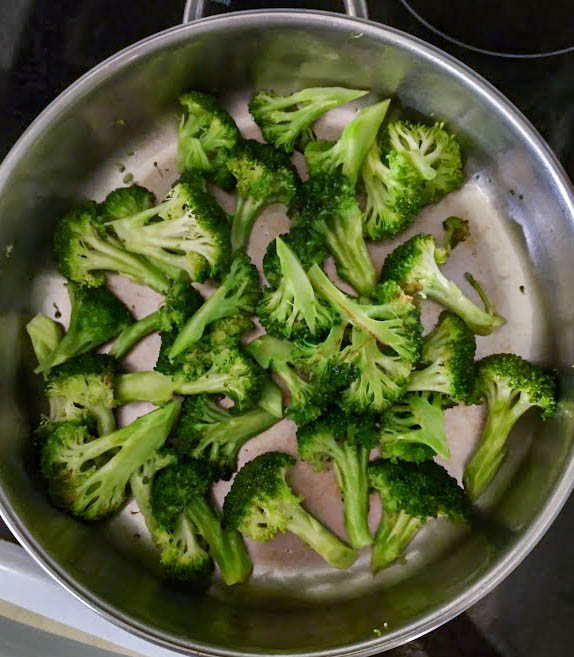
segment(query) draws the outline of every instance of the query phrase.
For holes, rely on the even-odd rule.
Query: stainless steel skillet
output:
[[[567,497],[573,482],[571,381],[574,260],[574,196],[562,168],[536,132],[512,105],[470,70],[439,51],[393,29],[334,14],[298,11],[262,11],[227,15],[177,27],[136,44],[98,66],[60,96],[30,127],[0,166],[1,319],[0,402],[0,513],[29,552],[66,588],[109,619],[144,637],[180,652],[216,655],[289,654],[367,655],[401,644],[445,622],[487,593],[520,562],[546,530]],[[437,521],[410,548],[406,561],[373,579],[368,572],[366,554],[349,573],[331,573],[289,537],[254,549],[257,567],[252,583],[243,589],[227,591],[217,584],[202,597],[166,586],[154,574],[149,552],[130,507],[106,526],[85,527],[48,506],[32,465],[29,435],[40,410],[40,384],[30,376],[30,355],[21,326],[29,313],[42,309],[51,312],[54,299],[65,315],[62,287],[49,261],[49,241],[58,214],[80,196],[100,197],[130,174],[160,194],[173,179],[175,99],[184,88],[200,88],[221,93],[247,136],[256,134],[242,106],[255,86],[287,91],[311,84],[339,84],[372,89],[377,95],[398,97],[407,110],[444,119],[463,139],[468,183],[464,190],[423,215],[417,227],[435,231],[444,214],[466,213],[473,227],[473,240],[453,256],[448,273],[460,281],[461,272],[471,268],[483,281],[509,323],[503,331],[479,342],[480,351],[512,350],[561,370],[564,401],[557,419],[544,425],[528,416],[513,434],[511,456],[482,504],[487,512],[469,533],[457,534]],[[332,480],[299,468],[294,483],[306,494],[312,509],[337,530],[341,511],[333,501]],[[481,410],[472,408],[449,414],[453,472],[458,475],[475,438]],[[256,227],[251,250],[256,260],[273,233],[286,228],[282,208],[272,208]],[[286,424],[253,442],[245,457],[275,446],[293,450],[293,428]],[[115,281],[118,291],[143,313],[153,305],[155,299],[133,286]],[[332,136],[348,117],[342,111],[321,124],[321,135]],[[133,356],[138,367],[150,360],[153,344]],[[380,245],[372,251],[377,264],[390,245]],[[197,3],[190,3],[187,14],[196,18]],[[358,15],[363,4],[346,3]]]

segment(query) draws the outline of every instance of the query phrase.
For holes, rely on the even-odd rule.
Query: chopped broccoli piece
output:
[[[152,454],[164,444],[179,414],[179,405],[174,402],[143,416],[129,425],[112,433],[94,439],[85,423],[74,421],[50,423],[50,431],[41,446],[41,471],[47,483],[50,496],[56,506],[78,517],[91,521],[103,518],[117,511],[126,499],[126,488],[131,475],[142,466]]]
[[[476,402],[483,398],[487,401],[487,414],[486,421],[478,447],[467,464],[464,475],[464,486],[472,500],[477,499],[484,491],[493,478],[507,453],[506,440],[515,423],[530,408],[536,406],[541,409],[543,418],[551,417],[555,412],[557,401],[557,381],[555,373],[546,371],[514,354],[496,354],[485,357],[476,364],[476,377],[475,390]]]
[[[237,314],[215,320],[209,327],[207,333],[208,340],[212,345],[219,346],[236,346],[240,345],[242,336],[254,330],[255,326],[254,322],[247,316],[242,314]]]
[[[184,402],[180,421],[176,431],[176,442],[178,451],[183,455],[198,459],[207,459],[218,471],[220,479],[230,479],[237,466],[237,457],[242,446],[250,439],[264,432],[277,422],[278,418],[259,407],[242,414],[237,414],[223,408],[212,398],[206,395],[187,398]]]
[[[389,106],[391,100],[387,100],[365,107],[357,115],[355,119],[347,124],[337,142],[317,141],[309,143],[305,149],[305,158],[312,178],[319,174],[341,173],[348,179],[354,188],[356,182],[364,160],[370,147],[374,143]]]
[[[54,352],[63,338],[65,333],[62,325],[49,317],[43,313],[38,313],[26,324],[26,329],[30,339],[38,364],[38,368],[42,369],[44,364],[50,357],[52,352]]]
[[[380,445],[382,456],[392,460],[401,460],[418,462],[430,459],[437,455],[446,460],[450,459],[450,454],[445,429],[442,395],[430,392],[408,393],[398,402],[385,412],[381,419]]]
[[[173,360],[195,343],[200,340],[209,324],[219,319],[225,318],[238,314],[252,314],[255,310],[260,294],[258,273],[247,254],[240,252],[235,256],[229,272],[213,295],[209,298],[203,304],[185,324],[174,341],[168,354],[169,358]]]
[[[151,258],[153,262],[173,272],[172,279],[180,271],[186,272],[191,281],[202,281],[208,278],[217,278],[228,269],[230,242],[228,222],[223,211],[212,196],[204,190],[202,182],[188,176],[179,180],[172,188],[162,203],[135,214],[108,222],[126,248],[135,253]]]
[[[356,551],[348,546],[320,523],[301,506],[302,497],[294,494],[285,479],[287,469],[295,464],[295,460],[290,455],[279,452],[266,452],[243,466],[235,478],[232,487],[225,499],[223,508],[226,521],[242,533],[253,540],[266,542],[272,539],[277,533],[289,531],[293,533],[331,565],[340,569],[347,569],[354,563],[357,557]]]
[[[462,163],[459,145],[455,136],[447,132],[443,123],[438,122],[431,126],[410,123],[406,121],[396,121],[390,123],[388,127],[388,140],[391,148],[406,158],[419,173],[424,181],[426,203],[436,202],[444,196],[460,187],[463,180]]]
[[[330,307],[321,299],[317,297],[302,265],[293,252],[281,238],[277,237],[275,241],[275,249],[278,257],[280,272],[280,279],[277,287],[265,289],[257,310],[261,322],[269,334],[279,338],[294,339],[298,338],[319,339],[330,329],[336,319]]]
[[[189,171],[200,171],[216,184],[229,191],[233,189],[235,181],[227,166],[228,152],[234,148],[240,139],[240,133],[232,117],[224,110],[213,96],[197,91],[192,91],[180,96],[179,101],[186,112],[181,119],[178,131],[177,169],[181,173]]]
[[[290,215],[296,230],[304,229],[316,234],[316,241],[323,241],[335,259],[339,276],[349,282],[360,294],[371,295],[376,285],[376,273],[363,236],[362,214],[356,198],[354,187],[340,173],[318,174],[302,185],[290,208]]]
[[[434,236],[425,234],[417,234],[399,246],[385,258],[380,279],[387,281],[394,281],[401,286],[407,294],[418,295],[423,298],[427,297],[441,304],[462,318],[471,330],[478,335],[487,335],[504,323],[504,319],[495,313],[482,310],[465,296],[456,284],[446,278],[437,266],[444,263],[446,258],[446,250],[438,248]]]
[[[378,438],[374,422],[367,416],[349,416],[335,408],[330,408],[319,418],[310,424],[298,429],[297,435],[299,455],[302,460],[310,463],[316,471],[324,471],[332,461],[337,484],[343,496],[344,508],[344,522],[350,545],[359,550],[371,544],[372,540],[368,522],[369,500],[369,486],[367,472],[370,450],[377,445]]]
[[[117,370],[117,361],[109,356],[91,352],[76,357],[51,369],[46,379],[46,393],[50,408],[49,419],[54,422],[73,420],[80,420],[87,417],[96,418],[99,435],[104,435],[115,431],[116,425],[113,409],[115,405],[114,394],[114,383]]]
[[[404,156],[393,151],[388,152],[382,161],[380,149],[377,143],[373,143],[367,154],[361,170],[361,177],[365,191],[366,201],[363,219],[365,236],[371,240],[393,239],[410,226],[425,203],[426,198],[423,182],[418,173]]]
[[[108,354],[118,359],[122,358],[141,340],[155,331],[170,331],[174,329],[181,329],[187,320],[201,306],[203,299],[199,293],[191,286],[184,276],[180,276],[171,286],[163,305],[156,311],[135,322],[123,330],[114,342]]]
[[[155,197],[152,192],[141,186],[134,184],[127,187],[117,188],[108,194],[105,200],[99,205],[98,212],[104,222],[118,220],[132,216],[153,208],[155,204]]]
[[[473,392],[474,376],[474,359],[476,348],[476,340],[474,335],[462,319],[450,311],[443,311],[439,317],[438,323],[431,333],[424,337],[421,358],[422,367],[413,372],[407,387],[408,391],[432,391],[443,394],[454,403],[466,402]]]
[[[69,282],[67,286],[71,304],[71,313],[68,331],[58,345],[42,362],[36,369],[36,373],[43,372],[74,357],[90,351],[112,339],[133,323],[133,317],[127,307],[106,287],[93,288],[82,286]]]
[[[165,295],[169,287],[169,280],[158,268],[143,258],[128,251],[114,238],[107,232],[96,203],[86,202],[68,213],[61,219],[55,231],[53,252],[58,269],[62,275],[82,285],[96,287],[101,286],[105,283],[104,271],[110,271],[120,273]]]
[[[273,146],[250,140],[243,140],[233,151],[229,159],[229,167],[237,182],[237,203],[231,229],[231,243],[233,252],[247,247],[252,228],[257,218],[268,205],[275,203],[289,204],[296,192],[299,185],[299,178],[296,170],[287,155],[276,150]]]
[[[368,473],[371,487],[382,495],[383,509],[381,520],[374,539],[371,557],[371,568],[375,573],[391,564],[401,556],[414,536],[429,518],[444,517],[457,522],[466,522],[469,506],[467,497],[454,478],[450,477],[446,470],[432,461],[426,461],[418,464],[401,461],[394,463],[384,459],[377,459],[369,464]]]
[[[217,476],[209,462],[193,459],[183,463],[166,467],[157,474],[152,484],[151,505],[153,514],[159,527],[170,533],[174,532],[183,522],[187,532],[200,536],[206,542],[226,584],[231,585],[244,582],[251,576],[252,564],[241,536],[234,528],[224,524],[220,513],[212,499],[211,488]]]
[[[254,119],[261,129],[265,140],[286,153],[292,153],[297,143],[304,147],[309,141],[313,141],[315,137],[311,125],[326,112],[337,107],[367,95],[369,91],[351,90],[339,87],[317,87],[304,89],[286,96],[280,96],[269,90],[261,90],[254,95],[249,104],[249,110]]]
[[[280,419],[283,417],[283,396],[281,388],[268,377],[264,382],[262,389],[261,396],[258,405],[275,418]]]
[[[442,225],[445,232],[444,239],[444,249],[448,257],[453,249],[460,243],[466,241],[470,236],[469,224],[468,220],[462,219],[456,216],[450,216],[443,221]]]

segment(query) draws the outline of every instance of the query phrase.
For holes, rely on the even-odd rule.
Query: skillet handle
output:
[[[205,13],[205,8],[208,0],[186,0],[186,3],[183,16],[183,23],[190,22],[202,18]],[[346,13],[350,16],[364,19],[368,19],[367,0],[343,0]],[[214,0],[229,7],[231,4],[231,0]]]

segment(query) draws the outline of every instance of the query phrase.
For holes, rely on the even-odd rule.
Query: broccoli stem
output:
[[[296,535],[307,545],[321,556],[331,565],[339,569],[347,569],[354,563],[357,557],[356,551],[347,545],[332,533],[310,514],[299,505],[289,509],[290,517],[286,528]]]
[[[423,392],[428,391],[446,394],[450,394],[450,383],[447,379],[444,373],[443,364],[439,361],[434,361],[424,369],[412,371],[406,390],[409,392]]]
[[[118,405],[121,405],[137,401],[149,401],[157,405],[162,405],[170,401],[176,392],[177,384],[169,377],[155,371],[149,371],[145,372],[138,372],[120,375],[116,377],[116,401]]]
[[[252,564],[240,533],[236,530],[228,527],[223,528],[221,524],[222,520],[220,516],[206,499],[198,497],[186,508],[186,512],[205,540],[226,584],[232,585],[246,581],[252,572]]]
[[[33,318],[26,326],[39,367],[41,369],[50,356],[57,348],[64,336],[64,330],[61,324],[42,313],[38,313]]]
[[[439,303],[459,316],[476,335],[488,335],[496,328],[504,324],[504,319],[495,314],[485,312],[464,295],[455,283],[445,278],[440,271],[433,278],[431,284],[425,288],[426,295]]]
[[[238,196],[237,203],[233,219],[231,233],[231,241],[232,253],[247,246],[252,228],[257,218],[267,204],[263,201],[257,200],[250,196],[244,197]]]
[[[117,426],[113,411],[100,403],[89,407],[89,412],[96,418],[98,435],[103,436],[111,433],[116,430]]]
[[[265,410],[269,414],[278,419],[283,418],[283,397],[281,388],[270,379],[266,379],[264,384],[259,402],[259,407]]]
[[[360,549],[372,544],[372,538],[368,523],[369,501],[369,485],[367,472],[370,450],[366,448],[345,444],[339,446],[338,452],[334,456],[333,462],[336,481],[343,495],[344,509],[344,522],[349,542],[353,548]]]
[[[402,511],[398,513],[387,513],[383,511],[382,517],[374,539],[371,556],[371,570],[375,573],[387,567],[401,555],[423,523],[420,519],[412,517]]]
[[[160,328],[161,316],[160,311],[156,311],[150,314],[124,329],[116,339],[110,349],[109,354],[117,359],[123,358],[139,341]]]

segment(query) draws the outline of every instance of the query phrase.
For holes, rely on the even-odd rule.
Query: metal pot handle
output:
[[[205,13],[205,7],[208,0],[186,0],[183,18],[184,23],[193,21],[202,18]],[[350,16],[364,19],[368,19],[367,0],[343,0],[346,13]],[[230,0],[215,0],[228,6],[231,4]]]

